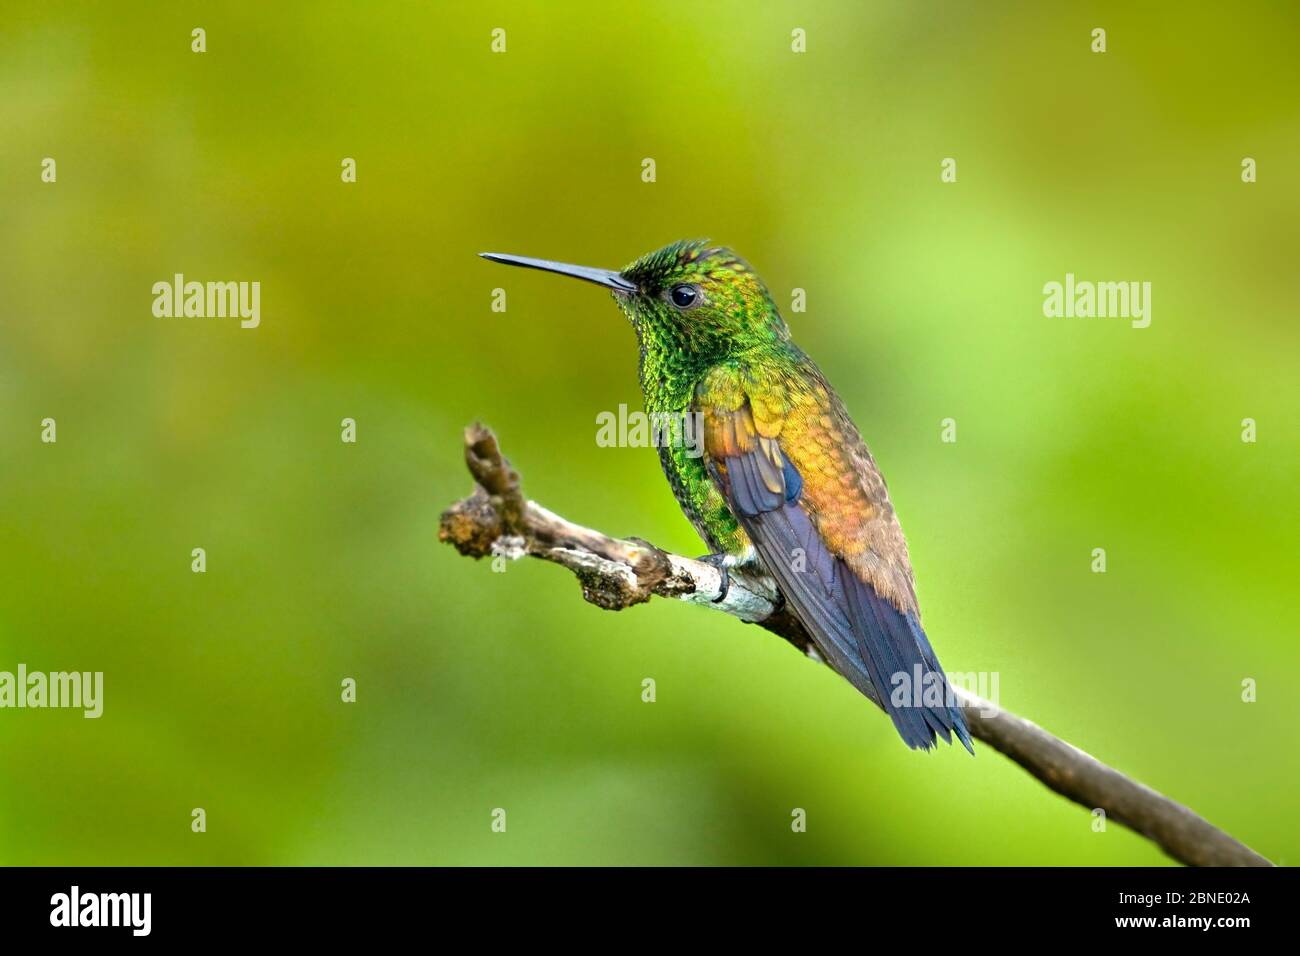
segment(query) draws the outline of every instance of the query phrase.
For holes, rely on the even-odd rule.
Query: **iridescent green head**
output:
[[[484,253],[489,260],[559,273],[599,284],[611,289],[618,304],[634,328],[644,350],[673,352],[710,363],[790,336],[765,286],[745,261],[729,249],[698,240],[674,243],[640,258],[618,272],[514,256]]]

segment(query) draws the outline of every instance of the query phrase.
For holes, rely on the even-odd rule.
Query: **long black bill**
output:
[[[637,286],[616,271],[568,264],[534,258],[494,253],[480,253],[481,257],[494,262],[551,272],[576,278],[603,286],[625,295],[637,292]]]

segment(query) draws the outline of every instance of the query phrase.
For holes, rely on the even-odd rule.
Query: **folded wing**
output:
[[[749,536],[758,556],[810,633],[822,655],[832,667],[889,714],[900,736],[912,748],[929,749],[939,735],[949,742],[954,733],[969,750],[973,749],[963,716],[950,693],[947,679],[920,624],[908,580],[891,601],[870,578],[873,567],[886,567],[872,551],[866,533],[854,536],[854,516],[827,514],[827,509],[861,507],[864,522],[881,504],[870,500],[870,484],[835,474],[834,460],[808,459],[809,481],[795,464],[800,455],[782,447],[800,441],[799,430],[824,424],[832,407],[775,421],[772,403],[764,404],[758,424],[749,397],[734,394],[722,407],[702,401],[707,462],[711,476]],[[862,443],[852,426],[839,437]],[[855,455],[836,456],[845,467],[853,467]],[[860,456],[879,480],[863,445]],[[854,487],[859,488],[862,500],[855,501]]]

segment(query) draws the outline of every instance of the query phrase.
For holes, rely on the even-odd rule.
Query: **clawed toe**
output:
[[[711,565],[719,571],[721,579],[720,594],[710,602],[717,604],[725,600],[729,592],[730,584],[730,576],[727,564],[727,556],[720,554],[710,554],[699,557],[700,561]]]

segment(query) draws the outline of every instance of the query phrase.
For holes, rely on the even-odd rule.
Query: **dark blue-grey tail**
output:
[[[949,743],[954,733],[969,752],[974,753],[965,717],[915,613],[902,614],[840,561],[837,568],[841,601],[858,645],[854,665],[864,667],[872,684],[886,698],[880,702],[893,721],[900,735],[910,747],[924,749],[933,746],[936,734]]]

